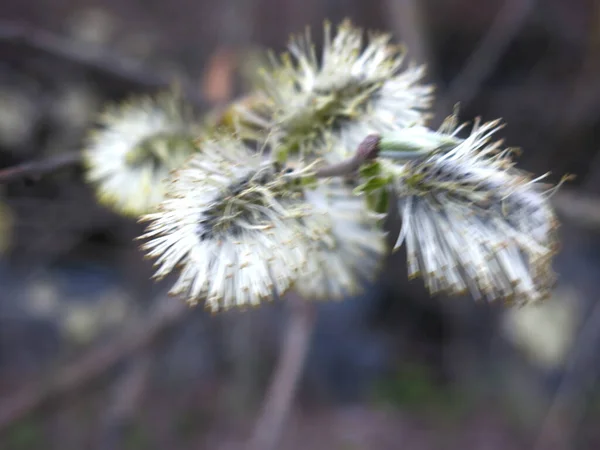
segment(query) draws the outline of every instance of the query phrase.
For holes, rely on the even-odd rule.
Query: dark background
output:
[[[600,205],[595,197],[600,189],[600,3],[592,0],[172,0],[168,1],[2,0],[0,7],[0,168],[79,149],[97,111],[107,101],[120,100],[131,94],[154,91],[178,79],[208,106],[225,102],[245,90],[246,76],[260,64],[262,47],[283,51],[289,35],[310,26],[319,42],[324,18],[336,23],[348,16],[357,26],[388,31],[407,44],[412,59],[429,65],[428,80],[438,86],[432,124],[435,128],[460,100],[462,120],[503,118],[509,125],[501,132],[508,145],[524,149],[518,166],[540,174],[551,170],[554,183],[566,172],[577,176],[554,201],[561,218],[562,249],[555,266],[561,277],[553,298],[541,307],[510,310],[499,304],[476,303],[467,298],[429,298],[420,280],[407,282],[403,252],[391,258],[379,280],[361,296],[319,306],[319,318],[293,416],[283,435],[285,449],[600,449],[600,391],[596,382],[600,361],[600,308],[598,302]],[[131,240],[141,232],[140,226],[97,205],[77,166],[42,177],[29,177],[0,186],[0,449],[236,449],[249,434],[276,357],[287,314],[282,303],[273,303],[256,310],[211,316],[200,309],[188,310],[177,300],[163,301],[171,279],[154,286],[149,280],[152,270]]]

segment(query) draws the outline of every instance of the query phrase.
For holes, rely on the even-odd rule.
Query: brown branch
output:
[[[253,435],[248,446],[248,450],[273,450],[277,449],[284,428],[291,410],[295,394],[302,374],[305,361],[307,355],[316,317],[313,304],[293,292],[289,294],[288,303],[291,309],[289,323],[286,329],[284,341],[281,349],[278,363],[268,388],[260,415],[255,425]]]
[[[82,153],[78,151],[63,153],[36,161],[21,164],[0,170],[0,184],[10,182],[29,177],[38,177],[67,167],[76,165],[81,163],[82,157]]]
[[[28,384],[13,394],[5,396],[0,407],[0,433],[16,422],[35,412],[52,401],[82,389],[101,376],[123,359],[152,344],[162,333],[176,325],[184,316],[188,308],[186,303],[178,299],[167,298],[159,301],[153,312],[143,320],[126,327],[122,335],[111,342],[99,348],[94,349],[79,359],[64,368],[59,370],[49,378],[42,378]]]
[[[174,85],[179,87],[187,99],[196,106],[206,109],[207,103],[196,87],[186,80],[175,80],[172,76],[160,73],[156,70],[141,67],[134,61],[120,56],[116,56],[99,47],[81,44],[48,32],[26,25],[4,21],[0,21],[0,42],[6,43],[30,50],[36,50],[96,72],[104,74],[142,89],[155,90],[162,90],[169,89]]]

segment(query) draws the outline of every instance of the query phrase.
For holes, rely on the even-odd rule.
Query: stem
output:
[[[315,174],[316,178],[325,178],[345,176],[350,175],[356,171],[360,167],[360,163],[357,163],[356,158],[352,157],[343,161],[339,163],[330,165],[316,170]]]
[[[302,372],[308,351],[311,336],[314,328],[316,315],[312,304],[295,293],[290,293],[287,298],[291,309],[289,323],[286,330],[278,362],[263,403],[262,410],[254,428],[253,435],[247,448],[249,450],[276,450],[289,415]]]
[[[355,153],[352,157],[342,161],[339,163],[327,166],[316,171],[315,176],[318,178],[337,177],[350,175],[358,170],[365,162],[375,160],[379,154],[381,137],[375,134],[367,136],[359,145]]]

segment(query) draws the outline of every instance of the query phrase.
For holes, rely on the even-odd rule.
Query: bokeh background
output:
[[[523,148],[519,166],[540,174],[551,170],[554,183],[567,171],[578,177],[553,199],[561,218],[562,250],[555,263],[561,279],[552,298],[542,306],[515,310],[462,298],[429,298],[419,279],[408,283],[402,251],[390,259],[382,276],[360,296],[318,306],[317,326],[291,418],[283,437],[283,449],[499,449],[600,449],[600,386],[596,381],[600,366],[600,240],[600,74],[600,2],[591,0],[99,0],[2,0],[0,7],[0,169],[79,150],[100,106],[137,93],[157,91],[177,79],[204,109],[221,105],[246,90],[250,74],[261,64],[263,48],[283,50],[290,34],[310,26],[318,43],[325,18],[336,23],[347,17],[364,28],[388,31],[407,44],[412,61],[428,64],[428,80],[438,86],[432,126],[437,126],[459,101],[463,120],[503,118],[509,125],[501,132],[508,145]],[[141,232],[140,226],[97,205],[79,167],[68,167],[49,175],[19,179],[0,185],[0,448],[13,450],[54,449],[238,449],[249,435],[275,363],[287,318],[285,304],[279,301],[256,310],[211,316],[200,308],[189,310],[176,299],[165,300],[170,280],[156,285],[149,281],[152,270],[131,240]]]

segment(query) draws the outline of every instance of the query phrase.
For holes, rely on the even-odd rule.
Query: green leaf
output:
[[[389,195],[388,189],[381,189],[371,192],[366,195],[366,199],[367,205],[370,210],[374,212],[383,214],[387,212],[388,207]]]
[[[378,193],[377,191],[378,196],[377,203],[375,208],[375,212],[380,213],[387,213],[389,200],[389,190],[387,189],[381,189]]]
[[[313,175],[309,175],[311,176],[306,176],[301,178],[300,181],[301,185],[306,188],[311,189],[312,189],[316,188],[318,184],[318,179]]]
[[[373,161],[375,162],[365,164],[360,167],[360,171],[359,171],[362,178],[370,178],[374,177],[379,176],[382,170],[381,165],[378,161]]]
[[[354,189],[355,194],[368,193],[372,192],[387,186],[391,183],[389,177],[373,177],[368,179],[362,184],[358,186]]]
[[[288,150],[285,148],[278,148],[276,152],[275,157],[275,161],[284,165],[288,158]]]

